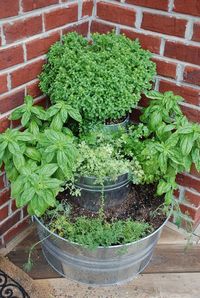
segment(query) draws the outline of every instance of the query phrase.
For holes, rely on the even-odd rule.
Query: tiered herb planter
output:
[[[143,271],[150,261],[155,247],[158,241],[163,228],[168,219],[155,231],[148,236],[138,241],[129,244],[106,247],[98,247],[97,249],[93,250],[86,248],[76,243],[72,243],[48,230],[39,219],[35,217],[35,220],[39,236],[42,241],[42,247],[43,253],[47,261],[53,269],[63,276],[83,283],[94,285],[99,285],[103,286],[107,285],[120,284],[128,281],[132,279],[142,271]]]
[[[167,220],[165,215],[171,206],[174,191],[177,187],[176,174],[188,171],[193,163],[200,171],[200,126],[187,120],[180,108],[181,97],[169,92],[161,93],[154,91],[149,91],[152,87],[152,81],[155,76],[155,64],[151,60],[151,53],[142,49],[138,41],[131,41],[123,35],[117,35],[113,32],[106,35],[93,34],[91,44],[83,37],[75,33],[69,33],[53,46],[48,53],[47,62],[40,77],[41,90],[50,97],[52,105],[46,110],[39,106],[35,106],[33,97],[25,96],[25,104],[12,112],[10,119],[15,120],[21,119],[23,130],[7,129],[0,137],[0,167],[4,163],[6,173],[11,185],[11,194],[18,208],[26,206],[30,215],[34,215],[44,254],[50,265],[62,275],[84,283],[102,285],[122,283],[131,279],[144,269],[149,262],[161,232]],[[139,125],[131,125],[125,130],[128,120],[115,124],[121,118],[136,107],[143,93],[151,100],[148,106],[143,109]],[[76,188],[81,191],[81,197],[74,197],[70,206],[65,190],[69,188],[71,193],[76,193]],[[134,187],[133,192],[129,192],[129,177]],[[146,192],[141,188],[146,184],[151,189]],[[105,125],[105,130],[100,130],[105,122],[111,125]],[[29,255],[28,269],[32,263]],[[142,210],[141,204],[146,205],[146,210]],[[136,184],[140,189],[136,195]],[[62,191],[61,201],[57,199]],[[157,223],[153,222],[155,213]],[[77,201],[82,208],[76,206]],[[156,200],[158,195],[162,200]],[[116,177],[111,179],[106,177]]]
[[[88,210],[97,212],[101,206],[102,200],[103,198],[103,206],[105,210],[109,208],[116,207],[120,206],[126,199],[128,195],[129,191],[129,186],[130,186],[128,174],[125,174],[118,177],[116,181],[111,181],[109,178],[105,180],[103,186],[95,182],[96,178],[94,177],[81,177],[77,179],[75,183],[75,187],[81,191],[81,195],[73,198],[79,205],[79,206]]]

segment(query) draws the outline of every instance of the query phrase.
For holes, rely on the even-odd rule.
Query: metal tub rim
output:
[[[95,189],[100,188],[101,191],[103,186],[106,191],[106,189],[110,189],[126,185],[127,184],[130,182],[130,174],[131,173],[127,172],[117,176],[117,177],[115,180],[108,176],[106,176],[102,185],[99,183],[95,183],[97,177],[93,176],[79,175],[75,176],[75,186],[81,188],[88,188]]]
[[[139,240],[124,244],[108,246],[106,247],[99,246],[95,249],[101,250],[105,249],[122,248],[131,246],[134,244],[139,243],[152,237],[153,235],[158,233],[165,225],[169,219],[171,215],[171,211],[165,220],[160,227],[155,230],[155,231],[145,237],[144,237],[140,239]],[[51,231],[40,221],[38,217],[34,216],[32,218],[44,229],[50,234],[55,237],[63,241],[77,246],[84,247],[84,246],[78,243],[71,241],[68,240]]]
[[[113,124],[104,124],[104,128],[105,130],[109,129],[107,130],[112,129],[117,129],[118,127],[122,127],[127,125],[129,122],[130,118],[129,114],[128,114],[125,120],[121,122]]]
[[[124,177],[124,180],[128,180],[129,179],[129,175],[130,173],[128,172],[124,172],[126,173],[119,174],[116,179],[117,180],[111,180],[113,179],[109,176],[106,176],[104,177],[106,182],[107,180],[110,182],[116,182]],[[75,175],[75,179],[79,179],[81,178],[85,179],[94,180],[98,178],[96,176],[80,175]]]

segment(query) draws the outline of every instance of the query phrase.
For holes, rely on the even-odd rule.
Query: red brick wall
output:
[[[189,119],[200,123],[200,0],[136,0],[106,1],[97,0],[95,10],[96,15],[91,27],[91,32],[99,32],[104,33],[113,29],[118,33],[124,33],[129,37],[133,39],[138,38],[144,48],[150,50],[153,54],[153,59],[157,65],[157,72],[155,88],[160,91],[164,91],[171,90],[185,98],[185,102],[182,105],[182,109]],[[189,174],[188,173],[178,176],[177,180],[180,185],[180,190],[178,193],[178,198],[181,203],[181,207],[182,211],[187,212],[191,216],[195,227],[200,221],[200,174],[193,168]],[[146,99],[142,99],[141,105],[146,105]]]
[[[117,33],[124,33],[131,38],[138,38],[145,49],[149,49],[153,54],[153,59],[157,64],[157,73],[155,88],[161,91],[172,90],[186,99],[181,108],[190,120],[200,122],[200,12],[200,0],[141,0],[101,1],[91,0],[74,1],[60,0],[0,0],[0,134],[8,127],[17,127],[18,121],[9,122],[8,117],[11,110],[23,103],[24,94],[33,95],[36,102],[45,105],[46,100],[39,89],[37,77],[45,60],[45,55],[50,45],[60,38],[65,33],[74,30],[86,35],[93,31],[104,33],[114,28]],[[0,176],[0,247],[8,242],[28,225],[26,210],[16,210],[14,202],[10,199],[9,186],[3,170]],[[182,210],[188,212],[192,217],[196,226],[200,219],[200,175],[193,167],[190,174],[179,175],[178,179],[180,190],[177,195],[182,204]],[[144,98],[140,105],[147,104]]]
[[[16,121],[10,122],[8,119],[11,110],[23,103],[24,95],[31,94],[39,104],[46,105],[46,100],[39,89],[37,77],[41,70],[42,66],[45,61],[45,55],[50,45],[60,39],[63,34],[69,31],[77,31],[87,37],[88,31],[88,27],[91,22],[92,11],[93,7],[93,1],[87,0],[81,1],[75,0],[69,2],[65,0],[0,0],[0,134],[8,127],[15,127],[20,123]],[[17,210],[13,200],[10,198],[9,185],[3,170],[0,176],[0,247],[3,246],[24,229],[28,226],[28,217],[25,209]]]

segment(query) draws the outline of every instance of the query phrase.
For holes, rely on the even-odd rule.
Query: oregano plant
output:
[[[150,60],[151,53],[141,48],[139,41],[132,41],[124,35],[117,35],[113,32],[106,34],[92,34],[90,43],[86,38],[74,32],[63,37],[62,42],[57,42],[51,47],[47,56],[47,61],[40,76],[40,89],[50,97],[52,103],[56,103],[62,100],[75,109],[79,111],[83,118],[83,123],[90,124],[88,123],[102,122],[117,119],[123,117],[135,107],[140,99],[142,93],[152,88],[153,78],[155,74],[155,64]],[[52,107],[52,111],[58,109],[58,105]],[[66,119],[62,111],[62,120]]]

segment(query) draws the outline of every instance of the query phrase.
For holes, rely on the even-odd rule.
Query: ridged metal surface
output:
[[[59,273],[63,276],[86,284],[103,286],[105,285],[120,284],[131,280],[147,266],[152,256],[153,251],[163,228],[167,220],[163,223],[161,227],[148,236],[140,240],[130,244],[106,247],[99,247],[95,250],[91,250],[75,243],[70,242],[49,231],[41,222],[37,217],[35,219],[40,239],[48,238],[42,241],[42,247],[44,255],[49,264]]]
[[[107,178],[104,182],[103,186],[97,183],[95,177],[79,177],[75,183],[75,188],[80,189],[81,195],[79,196],[73,196],[72,199],[76,201],[79,206],[88,210],[97,212],[101,206],[102,198],[103,196],[104,204],[104,210],[107,210],[108,208],[120,206],[127,198],[129,191],[129,179],[128,174],[123,174],[118,177],[116,181],[112,181],[111,179]]]

